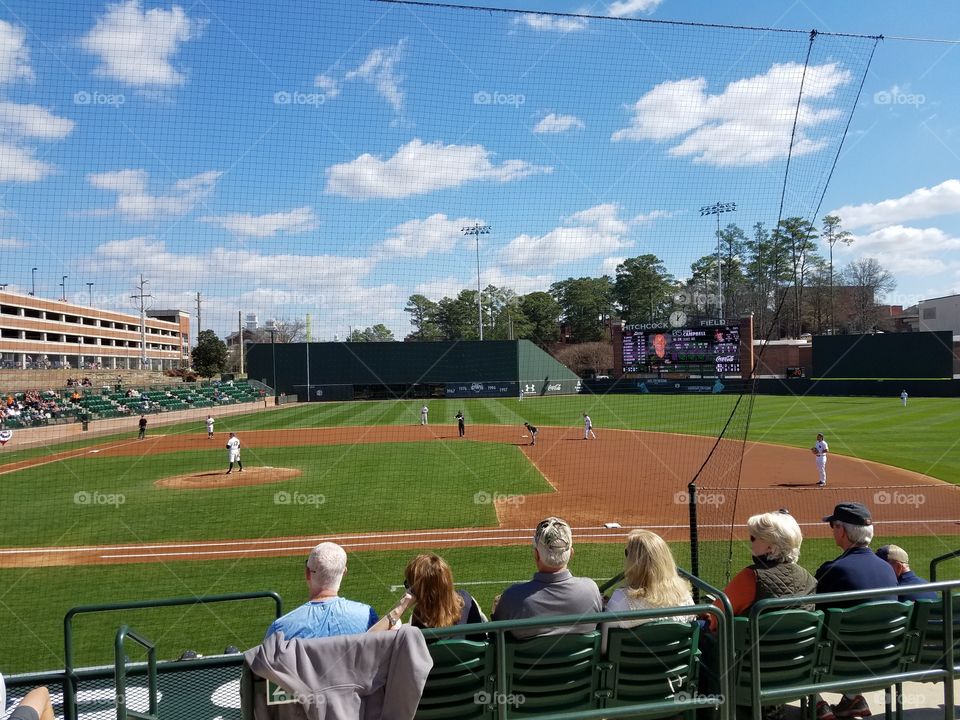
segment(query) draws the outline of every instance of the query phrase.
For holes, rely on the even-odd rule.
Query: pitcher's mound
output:
[[[302,472],[298,469],[270,467],[247,467],[241,472],[236,469],[229,475],[224,471],[195,473],[165,478],[155,481],[156,487],[171,489],[210,489],[236,487],[274,483],[300,476]]]

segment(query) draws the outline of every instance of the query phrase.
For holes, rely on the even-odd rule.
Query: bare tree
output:
[[[608,342],[599,341],[567,345],[563,345],[554,353],[554,357],[579,375],[594,375],[604,373],[613,367],[613,352],[612,345]]]
[[[896,281],[893,275],[888,271],[874,258],[865,257],[850,263],[843,269],[843,277],[849,288],[851,303],[851,319],[854,332],[865,333],[875,328],[880,319],[877,299],[896,289]]]

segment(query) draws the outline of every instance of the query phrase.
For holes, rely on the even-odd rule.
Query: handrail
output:
[[[722,644],[724,632],[731,623],[724,610],[710,603],[669,608],[657,608],[616,612],[605,612],[576,615],[546,616],[509,620],[502,620],[440,628],[425,628],[421,630],[426,639],[439,639],[454,636],[459,637],[485,633],[495,636],[495,649],[497,680],[497,688],[507,687],[506,668],[506,633],[512,630],[545,627],[558,627],[594,623],[598,625],[619,620],[639,619],[652,620],[673,617],[679,613],[701,616],[708,615],[716,617]],[[719,707],[721,720],[728,720],[730,704],[719,698],[695,694],[689,697],[664,702],[662,706],[651,706],[651,711],[662,710],[666,713],[681,713],[687,709]],[[596,718],[636,716],[636,708],[622,707],[549,714],[553,720],[591,720]],[[499,720],[509,720],[507,703],[497,703]],[[726,656],[721,653],[721,671],[726,663]]]
[[[274,591],[259,591],[246,593],[235,593],[207,596],[174,598],[72,607],[64,616],[64,720],[77,720],[76,694],[77,688],[77,677],[73,661],[73,620],[76,615],[134,609],[145,609],[249,600],[269,598],[274,600],[275,618],[282,617],[282,598]]]
[[[930,563],[929,573],[931,582],[937,582],[937,567],[944,561],[958,557],[960,557],[960,550],[954,550],[943,555],[933,558]]]
[[[818,594],[805,596],[761,599],[750,608],[749,621],[751,628],[756,628],[761,614],[766,610],[812,604],[829,607],[832,602],[886,598],[905,590],[910,594],[926,592],[940,592],[944,621],[944,667],[938,675],[944,678],[944,697],[945,717],[951,717],[954,704],[954,683],[957,677],[954,654],[953,591],[960,588],[960,580],[928,583],[903,587],[892,587],[853,591]],[[813,684],[792,686],[784,689],[799,695],[811,695],[823,690],[839,692],[857,689],[864,681],[855,679],[840,681],[819,680]],[[927,669],[869,676],[872,683],[882,682],[892,685],[908,681],[928,678],[932,675]],[[757,706],[754,710],[754,719],[757,720],[764,695],[757,676],[754,680]],[[754,668],[759,667],[760,654],[758,643],[751,645],[751,658]]]
[[[116,693],[115,700],[118,720],[127,720],[131,717],[135,720],[158,720],[157,681],[157,665],[155,644],[124,624],[118,629],[115,639],[115,687]],[[148,671],[147,675],[148,687],[148,710],[147,714],[127,709],[128,703],[126,681],[127,677],[124,641],[128,638],[147,650]]]

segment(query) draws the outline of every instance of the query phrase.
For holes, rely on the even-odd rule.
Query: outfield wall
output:
[[[443,397],[516,397],[522,392],[526,395],[572,394],[580,390],[580,380],[577,375],[528,340],[511,341],[405,342],[260,344],[250,348],[248,355],[248,376],[272,386],[275,373],[277,391],[311,401]]]

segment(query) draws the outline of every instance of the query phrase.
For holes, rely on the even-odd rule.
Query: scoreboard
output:
[[[623,332],[623,369],[625,373],[666,371],[700,373],[712,371],[716,373],[740,373],[740,326],[713,320],[714,324],[700,327],[675,327],[651,325],[626,325]]]

